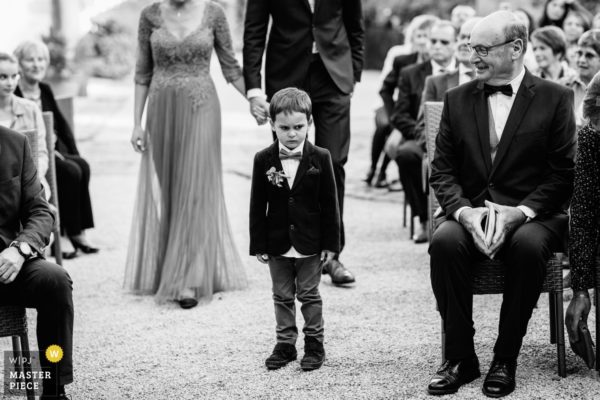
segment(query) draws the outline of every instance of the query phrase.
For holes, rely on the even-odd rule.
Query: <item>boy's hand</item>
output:
[[[267,263],[269,259],[269,258],[268,254],[257,254],[256,257],[258,261],[264,264],[268,264]]]
[[[328,250],[323,250],[321,253],[320,261],[321,260],[323,264],[324,265],[325,265],[331,262],[334,258],[336,253]]]

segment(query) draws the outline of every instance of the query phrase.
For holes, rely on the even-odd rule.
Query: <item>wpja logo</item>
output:
[[[56,365],[63,357],[63,351],[58,345],[52,345],[47,348],[45,353],[35,352],[20,352],[4,351],[4,370],[3,392],[4,396],[23,396],[26,394],[41,395],[44,380],[45,381],[50,381],[53,373],[56,374]],[[47,366],[49,361],[52,365],[42,368],[40,362],[40,356],[44,357],[48,362],[44,362]]]

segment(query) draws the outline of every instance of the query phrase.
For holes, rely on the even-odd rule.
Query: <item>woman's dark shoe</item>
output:
[[[371,186],[375,173],[375,168],[371,168],[364,179],[362,180],[369,186]]]
[[[196,299],[192,298],[184,298],[177,300],[177,301],[182,309],[190,309],[198,305],[198,301]]]
[[[72,244],[76,251],[79,250],[86,254],[94,254],[99,252],[99,248],[94,247],[84,244],[73,238],[69,238]]]
[[[64,260],[68,260],[71,259],[76,258],[78,254],[77,249],[74,250],[76,251],[70,252],[61,252],[63,261]],[[55,257],[55,253],[54,246],[51,246],[51,256],[54,257]]]

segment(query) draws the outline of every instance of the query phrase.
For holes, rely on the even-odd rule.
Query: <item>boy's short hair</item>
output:
[[[269,109],[270,118],[274,122],[277,114],[284,113],[298,112],[306,114],[307,120],[311,120],[312,110],[312,103],[308,94],[305,91],[292,87],[282,89],[275,93],[271,99]]]

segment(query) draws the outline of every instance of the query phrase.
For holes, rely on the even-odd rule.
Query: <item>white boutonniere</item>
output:
[[[282,187],[282,182],[283,184],[284,179],[288,179],[283,170],[279,171],[277,171],[275,167],[271,167],[266,173],[269,182],[274,185],[280,187]]]

